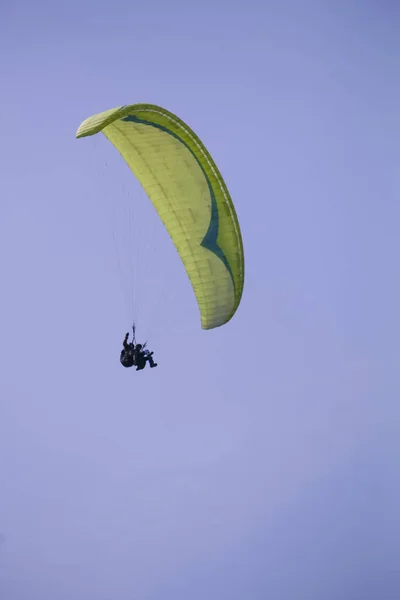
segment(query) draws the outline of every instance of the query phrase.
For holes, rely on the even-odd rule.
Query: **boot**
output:
[[[150,355],[148,359],[150,367],[151,368],[153,368],[157,366],[157,363],[155,363],[151,355]]]

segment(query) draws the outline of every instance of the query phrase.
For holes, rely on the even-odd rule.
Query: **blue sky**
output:
[[[266,600],[396,599],[400,596],[399,449],[399,241],[399,10],[392,1],[186,3],[72,2],[61,5],[40,1],[5,4],[0,9],[0,195],[1,325],[0,430],[0,596],[6,600],[187,600]],[[208,147],[225,178],[238,213],[244,241],[246,278],[242,304],[233,320],[223,328],[202,332],[194,296],[177,254],[140,187],[109,143],[99,137],[76,141],[74,133],[83,119],[101,110],[136,102],[158,103],[187,121]],[[141,326],[160,366],[140,373],[123,369],[118,362],[122,338],[131,325],[123,290],[130,264],[117,265],[131,247],[135,261],[136,302]],[[123,217],[133,206],[137,217],[131,234]],[[118,235],[119,253],[115,252],[113,233]]]

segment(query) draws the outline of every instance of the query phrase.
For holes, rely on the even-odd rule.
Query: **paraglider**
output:
[[[120,354],[120,361],[123,366],[127,368],[134,366],[135,362],[135,342],[128,342],[129,332],[127,332],[123,341],[123,348]]]
[[[153,356],[154,353],[149,351],[145,346],[140,343],[136,344],[135,335],[135,326],[133,326],[133,338],[132,342],[128,342],[129,336],[129,332],[127,332],[123,341],[123,348],[120,354],[120,361],[123,366],[127,368],[136,366],[136,370],[143,370],[145,367],[148,361],[151,369],[158,366],[154,361]]]
[[[152,104],[135,104],[127,106],[120,106],[92,116],[82,122],[76,133],[78,139],[102,132],[119,152],[141,184],[167,230],[179,254],[193,288],[199,309],[202,328],[208,330],[224,325],[233,317],[241,301],[244,283],[244,255],[240,227],[233,203],[221,174],[206,148],[194,132],[178,117],[165,109]]]

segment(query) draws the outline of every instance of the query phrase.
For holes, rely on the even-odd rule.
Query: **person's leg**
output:
[[[152,355],[154,353],[151,353],[147,358],[148,361],[150,365],[150,368],[156,367],[157,365],[158,364],[154,362]]]

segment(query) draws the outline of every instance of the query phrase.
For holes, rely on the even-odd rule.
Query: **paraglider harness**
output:
[[[123,348],[120,355],[120,361],[123,366],[128,368],[134,366],[135,364],[135,325],[133,325],[133,338],[131,342],[128,341],[129,334],[126,334],[123,344]]]

